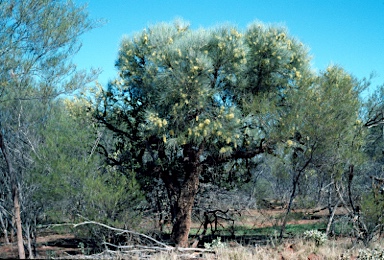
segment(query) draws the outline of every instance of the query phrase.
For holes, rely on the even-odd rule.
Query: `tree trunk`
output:
[[[8,174],[10,175],[10,184],[12,188],[12,196],[14,211],[14,216],[16,227],[17,237],[17,241],[19,257],[21,259],[25,259],[25,252],[24,248],[22,231],[21,220],[20,206],[19,199],[19,191],[15,174],[13,170],[12,164],[8,155],[7,148],[5,145],[4,141],[3,136],[0,131],[0,148],[6,162],[8,170]]]
[[[29,255],[29,259],[34,259],[34,255],[32,245],[32,235],[30,231],[31,231],[31,227],[28,223],[28,225],[26,225],[26,229],[27,245]]]
[[[294,198],[295,198],[296,189],[298,184],[301,173],[300,171],[293,180],[293,185],[291,194],[287,208],[286,212],[283,219],[283,222],[280,229],[279,239],[280,243],[282,241],[286,226],[288,218],[288,216],[291,210]]]
[[[17,241],[19,256],[20,259],[25,259],[25,252],[24,248],[22,230],[21,217],[19,199],[19,194],[18,189],[16,183],[14,183],[12,188],[14,207],[14,211],[16,227],[17,237]]]
[[[202,166],[200,162],[200,155],[203,150],[203,145],[200,145],[197,151],[192,145],[185,145],[184,150],[184,166],[185,176],[184,181],[180,188],[180,192],[176,206],[176,218],[173,227],[171,236],[176,245],[180,247],[188,247],[188,236],[190,231],[192,210],[194,202],[195,197],[198,190],[199,182],[199,177],[202,170]]]
[[[328,223],[326,229],[326,235],[329,236],[331,229],[335,214],[340,201],[339,199],[332,209],[332,211],[330,213],[329,220],[328,218]]]

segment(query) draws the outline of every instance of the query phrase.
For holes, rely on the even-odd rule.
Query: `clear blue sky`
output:
[[[241,1],[215,0],[94,0],[73,0],[80,5],[87,3],[91,19],[105,18],[108,22],[103,26],[85,34],[81,37],[83,47],[75,59],[75,63],[82,69],[93,67],[103,69],[98,81],[104,85],[116,76],[114,65],[118,52],[120,42],[124,35],[129,36],[144,29],[149,25],[159,22],[171,22],[176,18],[182,18],[190,22],[192,28],[211,27],[221,23],[228,22],[238,26],[239,30],[245,30],[248,24],[254,21],[259,21],[269,24],[278,24],[287,27],[290,33],[309,47],[312,60],[313,69],[323,70],[330,64],[340,65],[348,71],[359,78],[368,77],[372,72],[376,72],[377,76],[372,82],[374,86],[384,84],[384,0],[247,0]]]

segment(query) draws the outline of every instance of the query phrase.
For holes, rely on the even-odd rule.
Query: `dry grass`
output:
[[[201,253],[197,252],[193,253],[179,252],[147,252],[143,251],[139,252],[114,252],[110,251],[97,255],[88,256],[80,255],[73,256],[72,259],[134,259],[141,260],[145,259],[164,260],[194,259],[207,260],[247,260],[251,259],[282,260],[308,260],[357,259],[360,247],[351,248],[352,244],[350,239],[343,239],[333,240],[327,241],[323,246],[316,246],[315,243],[306,241],[299,239],[292,240],[283,244],[276,246],[269,245],[265,246],[243,246],[236,244],[229,245],[224,248],[217,248],[214,253]],[[382,244],[378,243],[373,248],[380,248],[384,249]],[[71,258],[67,256],[66,259]]]
[[[318,247],[314,243],[297,239],[275,247],[269,246],[265,246],[245,247],[240,245],[229,247],[216,249],[215,254],[200,254],[180,255],[175,252],[169,253],[161,253],[153,255],[148,259],[163,260],[193,259],[220,260],[247,260],[251,259],[292,260],[305,260],[309,259],[312,260],[345,259],[357,259],[359,247],[351,248],[352,245],[350,240],[346,239],[334,240],[327,241],[327,243]]]

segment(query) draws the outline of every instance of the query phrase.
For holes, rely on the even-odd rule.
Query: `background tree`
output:
[[[32,190],[29,196],[40,212],[28,210],[28,212],[34,212],[39,223],[47,224],[54,223],[72,223],[89,219],[117,227],[130,228],[138,223],[138,211],[132,210],[139,207],[142,200],[142,194],[133,174],[129,179],[109,165],[105,165],[104,161],[96,151],[101,136],[105,134],[98,129],[84,110],[84,105],[76,97],[61,100],[51,103],[51,109],[47,119],[40,130],[42,138],[41,142],[37,149],[37,156],[33,159],[36,163],[32,172],[25,178],[26,186]],[[103,230],[92,228],[82,234],[98,241],[105,235],[108,239],[108,234],[103,234]],[[44,214],[44,219],[40,216]]]
[[[2,168],[13,203],[13,214],[17,228],[18,249],[20,258],[25,258],[20,212],[20,198],[24,197],[21,187],[23,186],[23,177],[27,174],[33,161],[30,159],[35,149],[34,145],[36,141],[34,127],[44,120],[44,111],[49,108],[48,104],[51,99],[61,94],[76,89],[88,80],[83,73],[76,73],[74,65],[70,61],[71,57],[77,52],[80,46],[77,40],[78,36],[92,28],[94,24],[89,21],[83,7],[78,7],[70,1],[65,2],[45,0],[32,0],[20,1],[0,1],[0,60],[2,65],[0,69],[0,102],[1,106],[0,123],[0,145],[3,161],[6,167]],[[40,114],[30,114],[36,111],[28,109],[38,102],[46,105]]]
[[[293,98],[292,106],[286,110],[281,125],[277,128],[282,140],[282,154],[288,166],[287,170],[292,176],[292,188],[287,210],[283,223],[280,235],[282,239],[284,229],[288,215],[300,184],[301,178],[305,175],[318,175],[323,183],[317,187],[321,189],[330,183],[329,187],[336,187],[349,168],[355,164],[361,163],[359,159],[362,155],[363,136],[359,130],[362,126],[359,114],[361,106],[359,99],[363,86],[342,69],[331,65],[327,70],[307,80],[304,84],[308,84],[310,87],[301,89]],[[331,215],[337,207],[338,202],[332,201],[332,197],[328,197],[327,203]],[[338,201],[338,195],[333,189],[333,196]]]

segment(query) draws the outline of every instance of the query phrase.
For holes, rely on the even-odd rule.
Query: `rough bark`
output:
[[[191,225],[191,219],[192,209],[194,202],[195,197],[198,190],[199,182],[199,177],[202,170],[202,166],[200,160],[200,156],[203,150],[203,143],[198,149],[190,145],[185,145],[184,150],[184,168],[185,174],[184,181],[181,187],[179,196],[176,205],[176,217],[175,222],[173,226],[171,237],[178,247],[188,247],[188,237]]]

